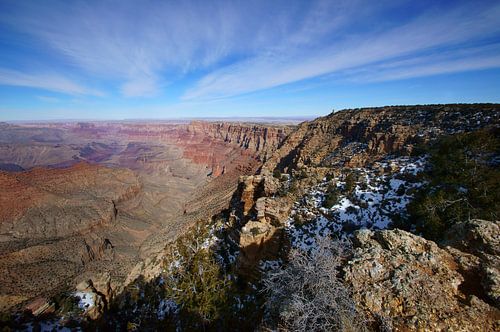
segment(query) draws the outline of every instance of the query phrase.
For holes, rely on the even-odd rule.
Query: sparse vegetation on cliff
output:
[[[166,268],[169,273],[165,273],[165,296],[176,303],[179,309],[177,313],[180,321],[180,325],[186,329],[198,329],[208,326],[221,317],[229,310],[229,292],[233,283],[223,271],[206,244],[207,235],[207,229],[201,225],[196,225],[193,230],[178,240],[176,244],[177,254],[177,260]]]
[[[492,129],[452,135],[442,138],[430,147],[423,148],[423,152],[430,154],[428,171],[424,174],[428,185],[420,190],[415,199],[410,204],[408,208],[410,215],[409,219],[425,237],[435,240],[441,239],[444,231],[457,222],[478,218],[489,220],[497,220],[500,216],[500,170],[499,166],[500,158],[500,129]]]

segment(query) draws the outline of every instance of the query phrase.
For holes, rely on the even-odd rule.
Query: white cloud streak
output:
[[[386,61],[399,61],[398,57],[419,56],[421,52],[427,52],[447,46],[451,47],[479,38],[485,38],[500,32],[498,21],[500,13],[500,5],[496,4],[485,8],[475,9],[469,6],[460,8],[448,13],[421,16],[406,24],[381,33],[363,34],[321,50],[321,52],[310,52],[303,47],[299,49],[288,49],[285,53],[270,56],[260,55],[241,63],[226,67],[206,75],[191,89],[185,94],[184,99],[211,98],[222,98],[277,86],[323,75],[375,64]],[[408,68],[401,66],[390,74],[386,73],[383,80],[406,78],[467,70],[499,67],[500,54],[497,53],[486,57],[473,57],[458,59],[450,58],[438,65],[430,63],[424,66]]]
[[[28,87],[35,88],[73,95],[82,95],[103,96],[103,92],[85,87],[63,76],[57,74],[35,73],[25,73],[23,72],[0,68],[0,85],[6,85]]]
[[[88,73],[109,79],[122,81],[121,92],[126,96],[154,95],[165,81],[176,78],[197,69],[209,67],[228,57],[245,56],[276,42],[284,36],[285,31],[280,31],[282,26],[291,24],[290,12],[280,13],[280,3],[269,9],[275,12],[271,20],[260,21],[259,17],[268,9],[265,3],[254,5],[243,2],[220,2],[214,3],[189,1],[177,2],[143,1],[139,2],[113,1],[103,1],[92,4],[68,2],[57,2],[48,7],[46,3],[20,3],[17,11],[24,14],[11,16],[6,13],[0,15],[0,21],[8,24],[37,38],[71,63]]]
[[[485,52],[478,54],[453,54],[437,59],[429,55],[452,49],[461,49],[464,44],[485,40],[500,35],[500,4],[494,0],[473,4],[458,0],[446,6],[446,12],[437,4],[418,9],[418,14],[406,13],[400,9],[416,3],[411,0],[383,0],[379,1],[357,0],[317,0],[303,3],[286,1],[210,1],[103,1],[91,3],[58,1],[46,2],[15,2],[13,14],[6,11],[0,14],[1,23],[33,37],[48,48],[53,56],[81,71],[84,77],[91,76],[113,85],[124,97],[159,96],[165,87],[185,78],[196,79],[183,95],[182,100],[204,100],[230,97],[329,74],[345,74],[349,79],[386,80],[476,69],[498,67],[497,55]],[[61,77],[47,77],[43,75],[4,70],[0,72],[0,84],[7,84],[38,87],[73,94],[96,94],[96,92]]]
[[[429,76],[435,75],[493,68],[500,68],[500,44],[483,47],[474,47],[463,50],[458,50],[423,56],[413,58],[399,61],[393,61],[357,69],[343,73],[347,79],[357,82],[378,82],[411,78]]]

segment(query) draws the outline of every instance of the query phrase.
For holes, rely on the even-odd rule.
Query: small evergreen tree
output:
[[[215,259],[210,251],[204,246],[203,241],[206,237],[203,233],[203,227],[197,226],[194,231],[179,240],[176,246],[179,257],[178,259],[180,263],[177,267],[173,269],[167,279],[165,285],[166,298],[174,300],[179,306],[179,317],[182,327],[188,330],[205,328],[216,322],[227,311],[228,301],[228,294],[231,287],[231,283],[222,272],[220,265]]]
[[[345,189],[346,195],[350,195],[354,190],[356,185],[356,181],[354,173],[350,173],[346,176],[345,181]]]
[[[330,208],[338,202],[339,198],[339,193],[337,188],[335,184],[330,184],[327,189],[325,197],[323,203],[322,201],[322,206],[326,208]]]
[[[454,223],[474,218],[497,220],[500,216],[500,170],[498,166],[500,154],[500,129],[493,129],[453,135],[443,138],[426,151],[430,156],[430,170],[424,175],[428,185],[418,192],[414,201],[409,204],[408,209],[410,216],[409,220],[417,226],[417,230],[421,232],[428,238],[439,241],[446,229]]]

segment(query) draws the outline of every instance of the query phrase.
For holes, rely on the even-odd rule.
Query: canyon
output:
[[[2,270],[0,296],[1,311],[9,312],[30,311],[32,315],[54,319],[56,294],[86,294],[93,300],[73,317],[81,326],[138,330],[175,329],[183,323],[181,304],[166,296],[182,282],[177,279],[196,261],[188,252],[213,255],[220,283],[235,282],[233,286],[215,291],[218,295],[228,293],[229,318],[204,319],[199,326],[222,330],[266,330],[270,325],[261,283],[268,274],[286,267],[291,253],[302,252],[305,257],[318,248],[319,239],[334,238],[350,243],[349,251],[336,268],[368,330],[420,331],[472,330],[481,323],[485,331],[496,331],[500,323],[498,255],[499,251],[497,205],[494,201],[490,220],[471,218],[457,221],[437,239],[426,236],[421,224],[411,224],[408,209],[430,183],[424,174],[432,171],[430,149],[443,139],[456,137],[466,142],[469,134],[480,135],[480,149],[486,149],[486,141],[499,141],[500,104],[453,104],[380,107],[344,110],[297,124],[193,121],[173,123],[119,122],[0,124],[0,266]],[[480,153],[486,157],[493,183],[498,177],[498,145]],[[188,320],[198,318],[190,310]],[[55,324],[63,324],[56,314]],[[190,283],[197,278],[187,275]]]
[[[194,121],[190,123],[90,123],[0,124],[0,237],[0,267],[3,272],[0,281],[0,310],[19,310],[36,300],[47,299],[58,293],[73,289],[79,282],[107,277],[115,292],[122,288],[133,270],[140,274],[142,261],[161,252],[167,243],[174,240],[196,220],[205,219],[227,207],[228,199],[236,188],[239,176],[253,174],[262,162],[276,150],[292,126]]]

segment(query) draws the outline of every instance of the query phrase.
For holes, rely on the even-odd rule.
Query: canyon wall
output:
[[[141,185],[133,172],[123,169],[112,169],[96,165],[81,163],[66,169],[52,169],[38,168],[25,172],[12,173],[0,172],[0,186],[2,190],[0,197],[0,270],[5,272],[0,275],[0,309],[4,310],[41,294],[47,294],[64,289],[68,281],[84,271],[87,265],[98,260],[115,260],[115,246],[123,245],[111,236],[117,232],[112,231],[117,225],[118,209],[121,203],[137,195],[141,190]]]
[[[196,221],[206,219],[226,208],[237,186],[239,176],[255,173],[262,163],[281,143],[291,126],[236,123],[232,124],[200,122],[184,123],[112,123],[94,122],[20,125],[0,124],[0,169],[19,172],[0,172],[0,186],[4,189],[0,196],[0,267],[11,274],[4,274],[0,289],[0,306],[3,310],[9,308],[21,308],[33,301],[44,303],[49,296],[87,280],[98,286],[103,279],[115,294],[135,275],[152,273],[159,268],[158,263],[149,266],[143,263],[161,253],[164,247],[186,231]]]
[[[270,255],[264,244],[272,238],[270,245],[275,247],[276,236],[274,236],[276,229],[282,227],[283,218],[274,217],[289,215],[294,196],[321,180],[327,173],[331,175],[345,168],[361,167],[389,156],[407,156],[419,144],[447,135],[500,125],[499,105],[493,104],[461,105],[433,105],[401,106],[345,110],[308,122],[304,122],[288,135],[271,157],[263,165],[259,175],[240,179],[239,205],[235,207],[240,218],[245,222],[251,222],[252,227],[243,228],[240,241],[242,248],[241,265],[247,267],[256,266],[262,258],[276,256],[276,253]],[[280,198],[278,191],[279,186],[267,184],[276,182],[272,174],[276,170],[287,173],[297,179],[295,192]],[[247,248],[251,251],[259,248],[260,255],[246,254]]]
[[[500,122],[497,106],[493,104],[485,104],[469,105],[453,104],[451,105],[433,105],[399,106],[345,110],[301,124],[298,129],[289,135],[283,143],[281,148],[271,158],[265,167],[272,169],[277,166],[282,170],[289,167],[298,168],[305,166],[352,166],[361,165],[367,160],[393,153],[404,154],[409,154],[416,145],[443,135],[473,130]]]

